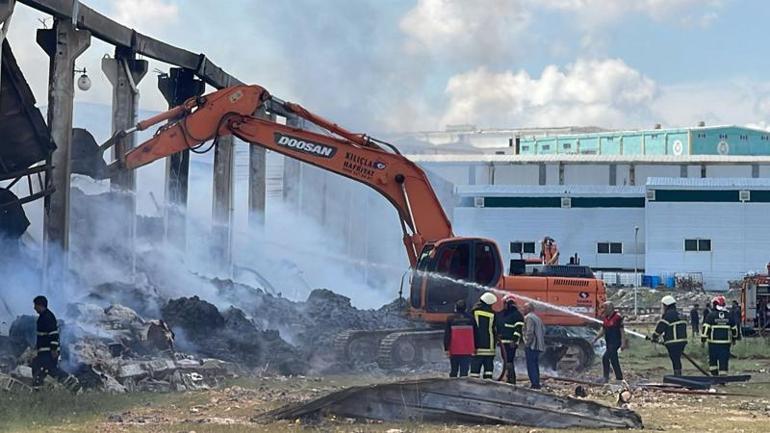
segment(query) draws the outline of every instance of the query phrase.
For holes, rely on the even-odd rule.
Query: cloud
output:
[[[726,80],[721,82],[703,81],[661,86],[659,96],[651,105],[651,110],[658,121],[675,126],[695,125],[700,121],[704,121],[707,125],[728,124],[767,124],[770,119],[770,82],[765,82],[750,80]]]
[[[492,59],[511,54],[512,49],[519,44],[525,30],[529,27],[531,15],[520,0],[483,0],[472,2],[460,0],[419,0],[413,9],[407,12],[400,21],[399,26],[403,33],[408,37],[405,44],[406,52],[417,55],[424,54],[436,57],[468,61],[483,59]]]
[[[709,21],[717,17],[716,12],[726,3],[722,0],[635,0],[631,1],[623,0],[528,0],[529,6],[579,14],[584,19],[589,20],[589,24],[595,25],[599,23],[608,24],[620,16],[628,14],[640,14],[648,16],[656,20],[661,21],[672,19],[687,20],[704,17]]]
[[[648,119],[647,109],[656,96],[657,87],[655,82],[619,59],[585,60],[581,59],[561,69],[555,65],[547,66],[539,77],[532,77],[525,71],[493,72],[484,67],[453,76],[445,89],[449,99],[449,105],[441,120],[445,124],[470,123],[486,127],[501,126],[596,125],[621,127],[635,121],[642,122]]]
[[[179,18],[179,10],[176,4],[168,2],[164,0],[121,0],[111,2],[111,8],[106,14],[124,25],[138,30],[144,33],[164,33],[168,26],[176,23]]]

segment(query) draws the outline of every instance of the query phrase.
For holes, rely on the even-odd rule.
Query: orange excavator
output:
[[[186,149],[194,149],[209,141],[228,135],[333,172],[371,187],[387,199],[395,208],[403,233],[403,241],[412,271],[406,308],[409,317],[432,327],[410,329],[345,332],[336,339],[335,346],[343,360],[375,360],[384,368],[418,364],[442,354],[442,327],[457,301],[464,298],[471,306],[485,290],[492,289],[543,301],[594,317],[605,298],[604,285],[585,266],[531,266],[528,260],[511,260],[510,275],[505,272],[502,255],[494,241],[476,237],[455,237],[450,223],[422,169],[402,155],[395,146],[362,134],[353,133],[295,104],[278,99],[258,85],[239,85],[187,100],[184,104],[140,122],[133,128],[118,133],[90,154],[100,156],[90,162],[104,164],[101,153],[125,135],[168,121],[150,139],[121,156],[101,173],[102,177],[111,176],[123,170],[132,170]],[[593,348],[579,330],[587,324],[585,319],[549,309],[540,314],[548,326],[547,353],[557,363],[569,358],[576,368],[586,367],[593,359]],[[264,113],[290,118],[302,118],[323,132],[315,132],[278,123]],[[87,140],[97,146],[90,135]]]

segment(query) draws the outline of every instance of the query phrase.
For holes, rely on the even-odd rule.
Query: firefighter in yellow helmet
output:
[[[681,357],[687,343],[687,322],[681,318],[676,307],[676,301],[673,296],[667,295],[661,299],[662,309],[662,314],[650,339],[657,343],[661,337],[664,344],[667,350],[672,364],[674,376],[682,376],[682,368]]]
[[[701,339],[703,345],[708,341],[709,364],[709,368],[712,375],[715,376],[728,373],[728,364],[730,356],[731,345],[734,345],[740,337],[738,330],[738,326],[733,317],[726,308],[726,302],[724,296],[719,295],[712,299],[713,308],[704,321],[702,328]]]

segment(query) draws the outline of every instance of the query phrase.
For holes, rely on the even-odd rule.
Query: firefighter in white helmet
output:
[[[473,307],[472,315],[474,320],[475,330],[474,340],[475,346],[475,353],[471,363],[470,377],[489,379],[493,378],[494,361],[496,350],[497,331],[495,325],[495,313],[492,306],[499,300],[493,292],[485,292],[480,298],[478,303]]]
[[[681,318],[676,307],[676,301],[672,295],[666,295],[661,300],[662,314],[650,339],[657,343],[662,336],[662,344],[664,344],[667,350],[672,364],[674,376],[682,376],[682,368],[681,357],[688,340],[687,337],[687,322]]]

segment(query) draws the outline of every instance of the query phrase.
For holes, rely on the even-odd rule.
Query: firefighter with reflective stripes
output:
[[[496,350],[497,331],[495,325],[495,314],[492,307],[497,301],[497,296],[491,292],[485,292],[480,298],[479,302],[475,305],[472,313],[475,324],[475,333],[474,337],[475,349],[475,354],[472,361],[470,377],[489,379],[493,378],[494,361]]]
[[[33,372],[33,386],[38,390],[42,385],[46,375],[49,375],[55,378],[71,391],[76,392],[79,388],[79,384],[77,378],[66,373],[58,367],[59,351],[60,347],[59,330],[57,320],[55,316],[48,308],[48,302],[45,296],[37,296],[33,301],[35,311],[39,314],[37,322],[37,336],[36,343],[37,355],[32,361],[31,365]]]
[[[651,337],[652,341],[657,343],[661,337],[664,344],[667,350],[672,364],[674,376],[682,376],[682,368],[681,357],[687,343],[687,322],[680,317],[676,307],[676,301],[673,296],[667,295],[661,299],[663,312]]]
[[[728,373],[728,364],[730,356],[731,345],[734,345],[739,338],[738,326],[733,317],[727,309],[724,296],[718,296],[713,299],[712,303],[714,307],[705,319],[702,327],[701,340],[703,345],[708,341],[709,364],[711,375],[716,376]]]
[[[511,295],[507,295],[503,298],[504,306],[504,310],[497,315],[497,331],[501,344],[505,362],[506,378],[508,383],[515,384],[516,379],[514,366],[514,362],[516,350],[522,338],[524,324],[524,320],[523,316],[516,306],[515,296]]]

